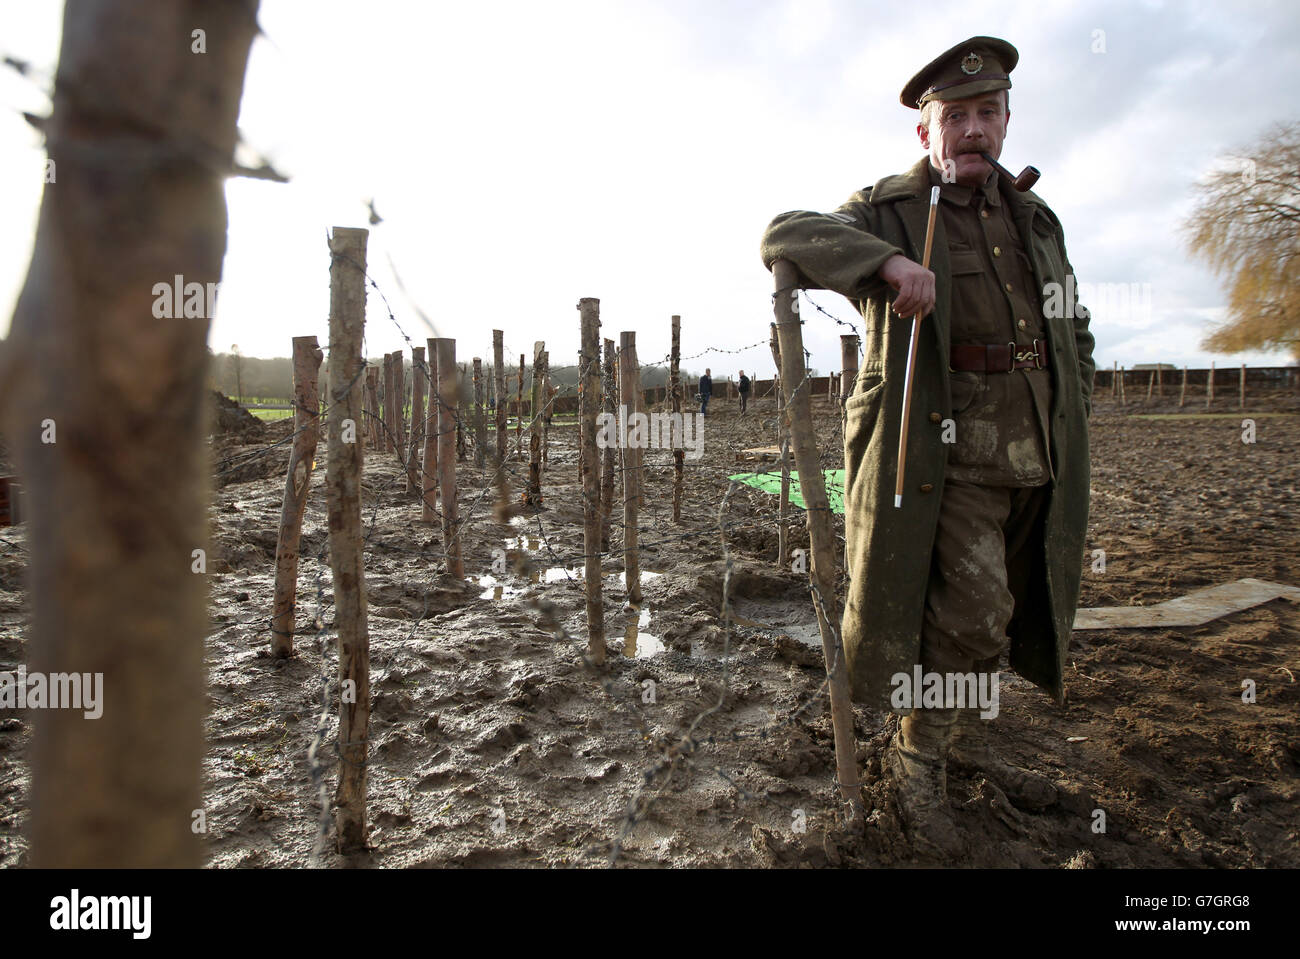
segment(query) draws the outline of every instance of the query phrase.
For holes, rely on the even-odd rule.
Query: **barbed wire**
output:
[[[754,733],[703,736],[699,730],[723,708],[729,694],[732,627],[729,600],[734,564],[729,537],[746,530],[771,530],[771,522],[729,523],[728,508],[740,485],[729,478],[727,468],[699,464],[692,467],[696,474],[727,476],[727,487],[720,503],[717,522],[702,529],[664,532],[670,521],[648,503],[646,530],[657,532],[658,539],[640,542],[641,549],[656,549],[669,544],[717,533],[725,555],[720,617],[723,637],[722,680],[719,694],[702,708],[677,736],[655,738],[654,725],[637,698],[621,694],[607,673],[599,684],[618,706],[629,707],[643,736],[656,748],[656,759],[643,776],[643,784],[629,799],[627,812],[612,843],[607,861],[616,864],[626,839],[671,782],[675,770],[684,766],[713,772],[747,798],[755,798],[732,773],[717,763],[705,763],[700,756],[701,746],[761,736],[796,721],[825,695],[827,681],[795,708]],[[446,519],[440,497],[429,504],[430,464],[410,460],[417,441],[412,434],[409,445],[402,442],[404,427],[386,424],[377,410],[363,410],[361,427],[377,425],[381,450],[391,439],[399,468],[373,489],[373,503],[362,543],[363,551],[372,552],[381,546],[390,552],[421,555],[447,561],[492,492],[506,478],[515,489],[525,487],[518,460],[496,457],[492,473],[438,546],[436,531],[426,546],[414,551],[379,542],[384,495],[392,485],[413,475],[419,479],[418,502],[439,520]],[[334,710],[329,648],[331,629],[326,618],[326,569],[329,539],[324,536],[315,555],[313,641],[320,658],[319,709],[307,751],[311,779],[321,811],[309,861],[313,866],[319,862],[329,832],[330,808],[327,792],[327,759],[322,755]],[[247,472],[293,442],[307,430],[318,430],[334,405],[327,399],[316,411],[298,410],[306,415],[284,436],[256,450],[233,453],[224,459],[214,474],[217,481]],[[480,435],[471,429],[459,404],[452,406],[447,395],[461,396],[458,383],[455,392],[429,389],[438,401],[437,429],[430,435],[429,425],[436,417],[426,412],[424,428],[425,442],[457,430],[467,438]],[[576,560],[586,560],[585,552],[557,551],[543,519],[543,509],[534,509],[531,516],[549,560],[564,568],[567,586],[577,589],[578,581],[566,568]],[[348,261],[362,274],[367,285],[379,295],[387,315],[408,347],[415,345],[398,320],[390,300],[376,279],[350,256],[331,251],[332,261]],[[566,385],[546,396],[537,410],[530,404],[528,428],[531,432],[553,413],[556,399],[577,389]],[[710,354],[734,355],[768,345],[766,338],[737,348],[717,344],[680,359],[688,361]],[[262,615],[229,623],[208,635],[208,640],[227,630],[251,625],[273,630],[272,616]],[[578,644],[554,615],[554,605],[543,597],[535,598],[544,623],[550,618],[567,640]],[[370,366],[364,360],[352,380],[343,388],[330,387],[335,399],[352,394]],[[614,548],[614,533],[626,534],[625,524],[610,516],[607,522],[612,547],[598,554],[603,558],[623,551]],[[434,385],[427,365],[413,364],[413,381],[427,387]],[[425,587],[422,612],[409,629],[411,638],[428,616],[431,586]],[[516,570],[528,576],[532,571],[527,549],[516,551]],[[638,362],[638,371],[661,371],[671,360],[671,354],[660,361]],[[8,57],[3,63],[27,77],[31,66]],[[353,745],[334,742],[331,758],[347,761],[340,746]],[[618,476],[633,467],[643,472],[654,465],[616,466]],[[575,365],[550,367],[548,373],[582,369]],[[19,544],[3,540],[11,549],[24,550]],[[497,403],[509,403],[509,396],[497,396]],[[805,377],[796,390],[812,375],[805,365]],[[817,307],[835,322],[848,325]],[[516,409],[517,422],[522,423],[521,410]],[[394,268],[394,277],[400,288],[401,281]],[[396,415],[403,416],[404,400]],[[589,361],[598,366],[599,355]],[[443,429],[443,413],[449,425]],[[767,472],[766,463],[757,471]]]

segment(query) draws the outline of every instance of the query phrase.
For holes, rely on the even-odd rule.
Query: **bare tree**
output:
[[[1214,170],[1197,184],[1198,202],[1183,228],[1193,255],[1205,262],[1228,283],[1228,318],[1205,338],[1204,349],[1229,353],[1249,349],[1288,350],[1300,361],[1300,122],[1274,126],[1251,148],[1221,159]]]

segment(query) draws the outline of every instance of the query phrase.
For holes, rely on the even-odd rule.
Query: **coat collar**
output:
[[[914,166],[904,173],[883,178],[871,189],[870,203],[877,204],[916,200],[927,206],[931,180],[929,155],[922,157]],[[1031,217],[1035,212],[1048,210],[1046,204],[1032,192],[1021,193],[1004,183],[999,183],[1002,200],[1007,201],[1012,217],[1018,222]]]

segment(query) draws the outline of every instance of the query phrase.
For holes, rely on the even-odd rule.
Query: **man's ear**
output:
[[[930,146],[928,128],[924,123],[918,123],[916,129],[919,138],[922,146],[924,149],[929,150]]]

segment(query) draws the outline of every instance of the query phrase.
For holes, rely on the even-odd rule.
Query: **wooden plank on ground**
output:
[[[1153,606],[1085,608],[1077,610],[1073,630],[1168,627],[1193,627],[1282,597],[1300,603],[1300,588],[1249,578],[1244,578],[1234,582],[1204,589]]]

